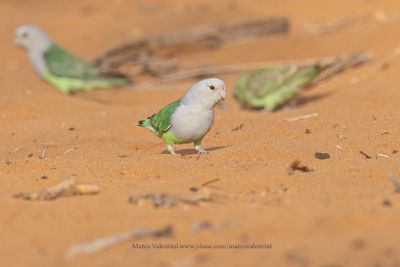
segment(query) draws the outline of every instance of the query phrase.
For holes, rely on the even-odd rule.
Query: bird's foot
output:
[[[171,155],[178,156],[182,156],[182,154],[178,153],[175,152],[172,145],[167,145],[167,149]]]
[[[202,146],[197,145],[196,144],[195,149],[198,153],[199,155],[202,154],[208,154],[208,151],[205,150],[200,147]]]
[[[209,152],[203,149],[197,151],[199,155],[202,154],[208,154]]]

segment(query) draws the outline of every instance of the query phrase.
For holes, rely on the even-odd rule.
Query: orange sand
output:
[[[348,0],[326,1],[313,0],[183,1],[129,1],[119,0],[31,1],[2,1],[0,11],[1,59],[0,70],[0,202],[0,266],[7,266],[230,266],[400,266],[399,246],[400,194],[393,194],[394,187],[387,177],[392,172],[399,172],[400,153],[393,154],[393,150],[400,150],[400,90],[400,62],[394,59],[385,70],[374,71],[374,64],[346,72],[302,94],[303,104],[271,114],[243,111],[230,95],[226,102],[227,110],[217,109],[215,125],[203,143],[212,153],[198,158],[189,145],[178,147],[186,153],[184,159],[168,155],[162,142],[134,124],[184,93],[193,81],[167,84],[144,90],[107,90],[73,96],[62,95],[35,76],[25,54],[13,46],[12,35],[16,26],[25,23],[38,24],[66,48],[89,59],[106,49],[125,41],[160,32],[171,32],[192,26],[273,15],[289,17],[293,26],[290,35],[272,37],[253,42],[182,56],[182,60],[213,64],[319,57],[364,50],[373,52],[378,62],[390,55],[400,43],[400,20],[391,21],[386,25],[379,25],[371,15],[381,9],[389,15],[400,11],[399,0]],[[144,226],[159,227],[172,223],[175,235],[159,242],[200,243],[226,243],[266,242],[273,244],[273,249],[249,250],[132,249],[129,241],[97,253],[67,259],[63,256],[71,245]],[[159,209],[127,203],[128,195],[152,193],[192,194],[188,188],[216,178],[221,179],[209,189],[219,197],[215,202],[194,206]],[[31,202],[13,198],[13,194],[41,189],[67,179],[72,176],[80,182],[98,184],[102,190],[99,195],[64,198],[47,202]],[[323,24],[354,15],[367,16],[332,34],[314,35],[305,31],[306,23]],[[312,168],[314,172],[289,175],[287,169],[295,159]],[[217,229],[193,233],[193,224],[207,219],[218,225]],[[289,122],[285,119],[317,112],[317,117],[301,121]],[[231,92],[238,75],[222,76]],[[314,152],[330,152],[331,160],[319,160],[314,157]],[[42,144],[48,144],[45,159],[37,158]],[[245,125],[240,131],[230,131],[241,124]],[[392,205],[388,208],[381,204],[388,199]],[[350,83],[354,77],[360,77],[358,84]],[[367,160],[359,151],[369,154],[372,158]],[[95,99],[108,100],[109,104],[100,103]]]

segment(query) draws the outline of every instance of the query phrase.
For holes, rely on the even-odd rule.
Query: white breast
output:
[[[35,71],[39,76],[43,76],[47,68],[46,65],[44,58],[42,53],[34,52],[29,52],[29,58],[32,64]]]
[[[172,116],[171,121],[172,126],[171,129],[172,133],[178,138],[191,142],[196,141],[202,138],[210,129],[213,123],[214,117],[214,111],[209,109],[204,109],[198,106],[191,105],[189,106],[181,104],[176,110]]]

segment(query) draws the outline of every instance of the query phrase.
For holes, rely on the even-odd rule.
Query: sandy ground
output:
[[[227,63],[319,57],[364,50],[373,52],[378,63],[388,57],[400,43],[400,20],[393,20],[382,26],[372,17],[379,9],[392,16],[400,11],[399,0],[345,0],[327,1],[311,0],[225,1],[126,1],[122,0],[47,1],[30,1],[14,0],[0,2],[1,63],[0,68],[0,202],[0,266],[247,266],[317,266],[321,267],[370,266],[400,266],[400,252],[398,224],[400,217],[400,194],[396,194],[388,176],[392,172],[399,173],[399,104],[400,62],[394,58],[382,71],[375,63],[337,76],[317,87],[302,94],[303,104],[271,114],[242,111],[230,94],[226,102],[226,109],[217,109],[215,125],[203,143],[212,153],[198,158],[188,145],[177,149],[187,155],[183,159],[168,155],[162,142],[134,124],[184,93],[192,81],[162,85],[144,90],[108,90],[72,96],[59,93],[36,77],[24,53],[12,46],[12,35],[16,26],[25,23],[38,24],[62,45],[88,59],[119,43],[159,32],[171,32],[192,26],[273,15],[288,16],[292,24],[290,36],[277,36],[212,51],[184,55],[181,59],[209,63]],[[167,224],[173,225],[174,236],[155,241],[163,243],[272,243],[272,249],[132,249],[129,241],[95,253],[68,258],[64,254],[72,245],[117,233],[142,227],[161,227]],[[161,193],[191,195],[189,188],[217,178],[221,179],[205,189],[215,195],[215,201],[196,206],[182,205],[169,209],[127,203],[131,194]],[[25,201],[11,197],[18,192],[38,190],[65,180],[72,176],[79,182],[98,184],[102,190],[98,195],[63,198],[48,202]],[[304,30],[307,23],[323,24],[350,16],[363,17],[334,33],[325,35],[313,35]],[[295,159],[312,168],[313,172],[288,174],[288,167]],[[193,225],[206,219],[217,227],[198,232],[193,232]],[[291,122],[285,119],[317,112],[317,117]],[[231,92],[238,75],[222,76]],[[332,156],[327,161],[314,158],[314,152],[328,152]],[[48,143],[45,159],[38,159],[40,147]],[[107,99],[108,104],[100,103],[95,99]],[[359,151],[367,153],[372,159],[365,158]],[[148,243],[154,240],[147,239],[136,242]],[[243,128],[233,132],[241,123]]]

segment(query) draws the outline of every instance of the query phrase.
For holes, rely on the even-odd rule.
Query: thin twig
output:
[[[22,145],[14,149],[11,153],[13,153],[17,152],[24,147]]]
[[[334,33],[340,30],[347,28],[352,25],[358,23],[372,20],[381,26],[386,26],[396,21],[400,18],[400,13],[394,12],[388,13],[382,10],[376,10],[371,14],[362,14],[356,15],[340,18],[332,22],[327,23],[318,25],[316,24],[306,24],[304,27],[305,31],[311,34],[321,35]]]
[[[157,78],[142,82],[132,86],[129,88],[142,89],[163,83],[187,79],[195,79],[210,76],[237,73],[265,68],[269,66],[276,66],[295,65],[299,67],[309,67],[318,64],[325,70],[313,81],[308,86],[314,85],[332,76],[349,68],[358,66],[368,62],[372,59],[372,54],[362,52],[358,52],[353,54],[340,56],[331,56],[320,58],[294,59],[288,60],[245,63],[230,64],[218,66],[203,66],[175,72],[169,74],[161,75]]]
[[[200,185],[201,187],[205,187],[209,185],[218,181],[220,181],[220,179],[218,178],[214,179],[213,179],[205,182]]]
[[[312,24],[308,24],[305,26],[305,30],[309,33],[318,35],[327,34],[333,33],[343,29],[355,23],[363,20],[369,17],[369,15],[357,15],[353,16],[341,18],[335,21],[320,25]]]
[[[372,157],[365,153],[366,152],[360,151],[358,152],[363,155],[366,159],[371,159]]]
[[[314,117],[318,116],[318,113],[312,113],[310,114],[304,115],[296,117],[286,119],[286,121],[291,122],[302,120],[303,120]]]
[[[71,179],[60,183],[56,185],[42,190],[38,192],[24,192],[14,195],[14,197],[19,198],[26,200],[53,200],[59,197],[64,196],[82,195],[91,194],[96,194],[101,190],[97,185],[85,184],[76,184],[74,179]]]
[[[323,61],[319,64],[323,70],[318,76],[307,85],[307,87],[311,87],[316,85],[329,78],[348,69],[357,67],[367,63],[373,59],[372,54],[362,52],[358,52],[347,56],[342,56],[336,57],[336,59],[331,62]]]
[[[163,194],[155,194],[151,193],[142,195],[132,195],[128,198],[128,202],[134,204],[139,204],[142,200],[147,200],[151,202],[155,208],[163,207],[164,208],[170,208],[175,207],[178,203],[182,203],[194,205],[197,205],[202,202],[208,202],[213,200],[212,195],[208,192],[204,193],[201,193],[193,195],[172,195],[161,193]]]
[[[380,153],[378,154],[376,155],[378,156],[386,158],[389,158],[389,156],[385,154]]]
[[[171,225],[167,225],[163,227],[156,229],[148,229],[146,228],[133,231],[125,232],[112,235],[107,237],[96,239],[92,241],[87,242],[71,246],[68,250],[66,254],[67,257],[72,257],[81,254],[88,254],[96,252],[129,240],[134,240],[146,238],[154,238],[167,237],[172,235],[173,229]]]
[[[64,156],[65,155],[75,150],[77,148],[71,148],[67,150],[64,152]]]

